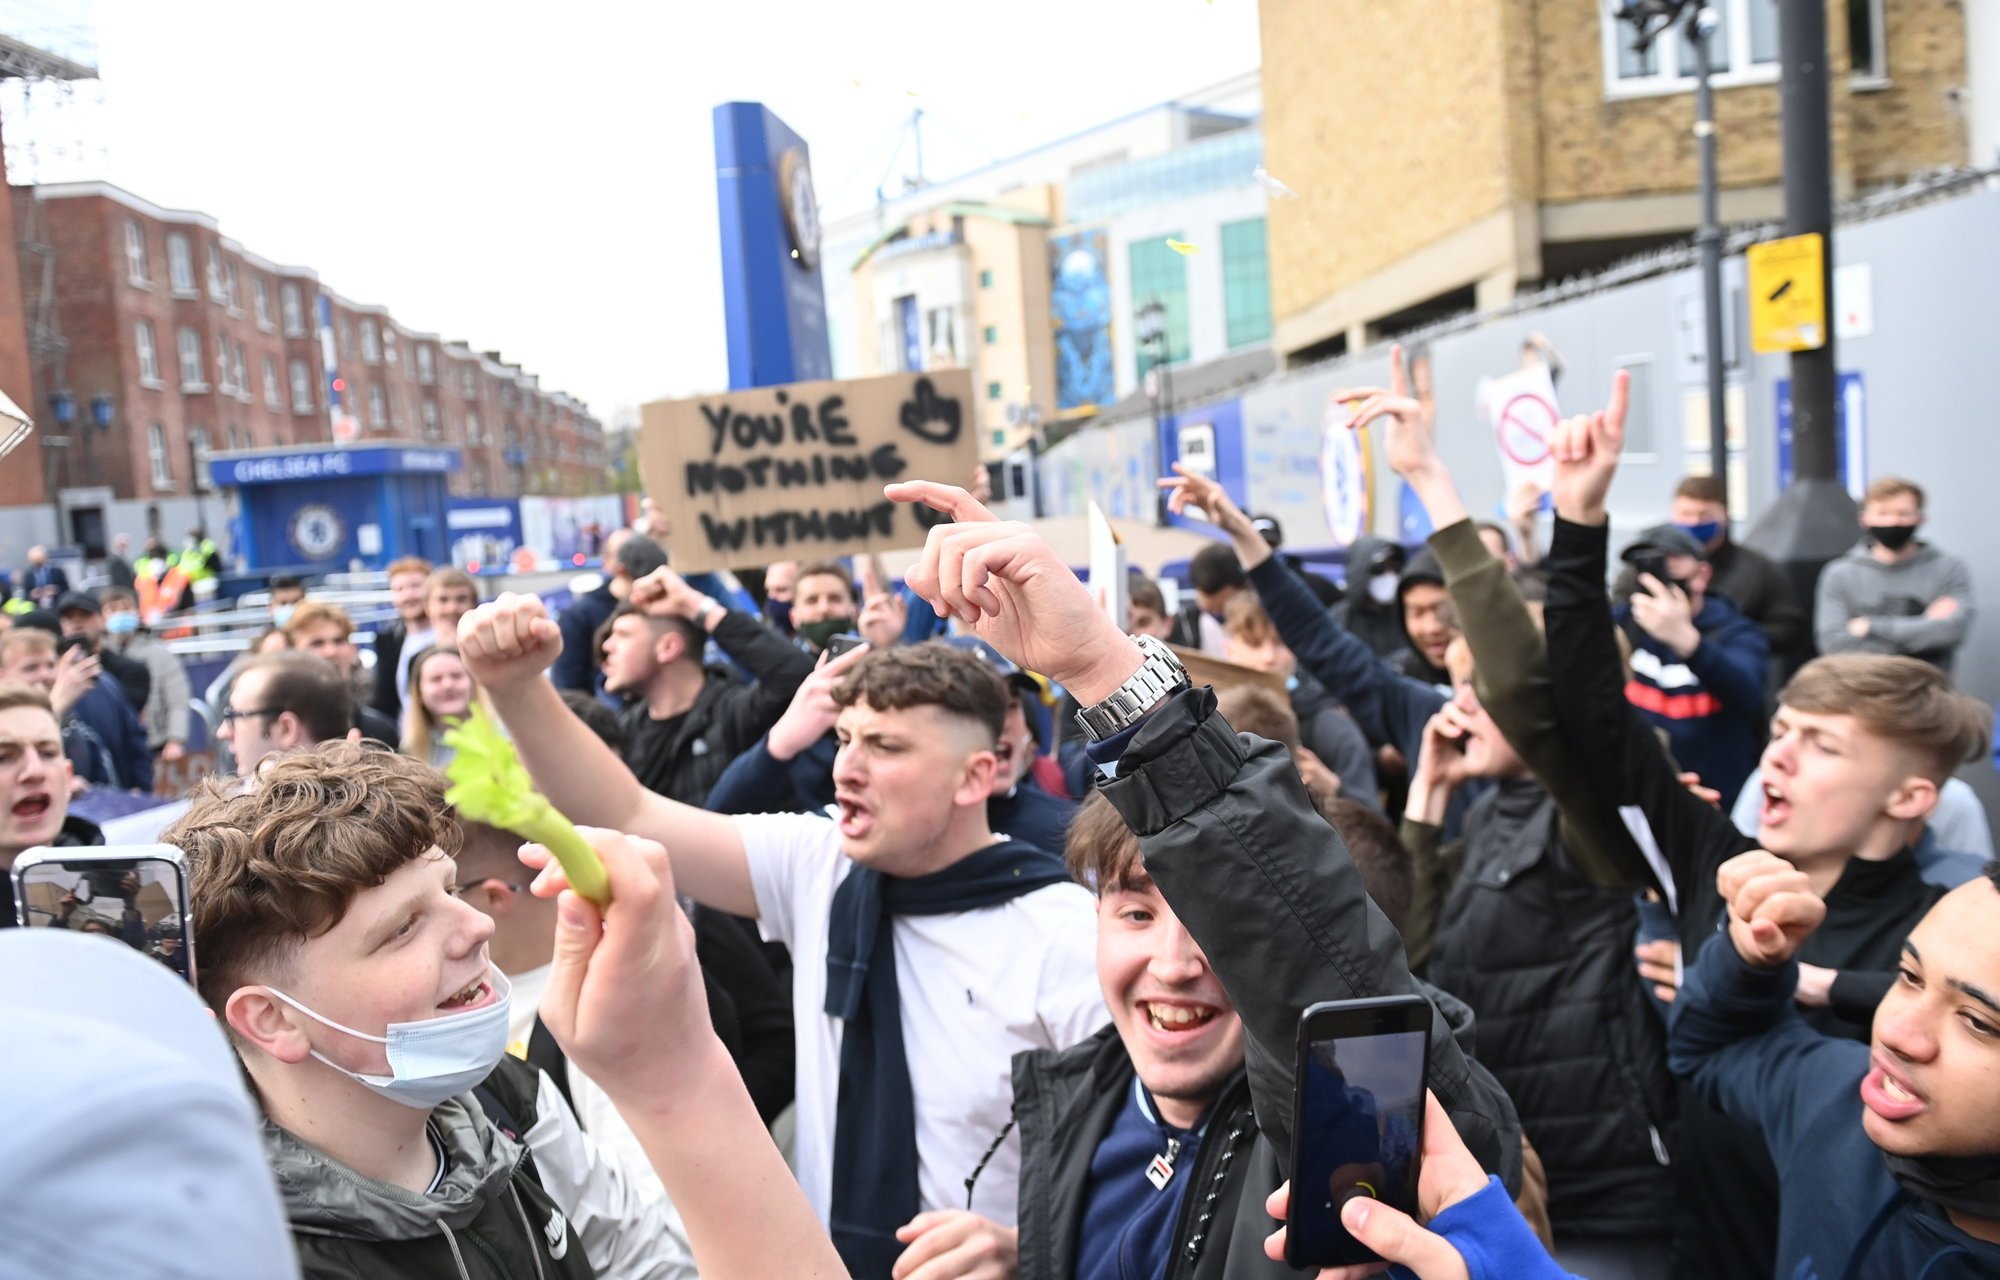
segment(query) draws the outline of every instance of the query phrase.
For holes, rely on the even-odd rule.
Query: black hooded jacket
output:
[[[1151,716],[1129,744],[1104,792],[1139,837],[1146,868],[1209,962],[1245,1025],[1246,1066],[1219,1097],[1185,1192],[1167,1275],[1174,1280],[1272,1280],[1297,1274],[1263,1255],[1263,1240],[1273,1228],[1263,1202],[1285,1177],[1290,1148],[1297,1023],[1303,1008],[1317,1001],[1418,992],[1433,1003],[1428,1082],[1476,1159],[1515,1189],[1520,1177],[1520,1128],[1512,1104],[1491,1076],[1469,1057],[1471,1011],[1410,976],[1399,936],[1370,900],[1340,837],[1310,804],[1289,753],[1279,744],[1231,732],[1206,688],[1179,693]],[[1072,1275],[1092,1158],[1130,1088],[1133,1068],[1115,1031],[1064,1051],[1035,1051],[1015,1057],[1015,1111],[1022,1130],[1019,1275],[1025,1280],[1051,1280]]]
[[[1332,611],[1335,621],[1361,641],[1378,656],[1391,659],[1406,648],[1407,641],[1402,627],[1399,600],[1380,605],[1369,595],[1369,580],[1385,562],[1392,562],[1400,568],[1405,554],[1401,545],[1388,539],[1366,536],[1355,540],[1347,554],[1346,596]]]

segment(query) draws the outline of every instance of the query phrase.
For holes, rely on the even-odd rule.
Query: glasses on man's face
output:
[[[230,724],[245,718],[263,718],[283,714],[283,709],[245,709],[229,708],[224,711],[220,718],[223,723]]]

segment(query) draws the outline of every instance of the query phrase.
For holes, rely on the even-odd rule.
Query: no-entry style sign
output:
[[[1550,375],[1545,365],[1536,363],[1503,376],[1482,381],[1478,396],[1480,412],[1492,427],[1504,475],[1506,492],[1511,496],[1527,483],[1544,493],[1551,490],[1553,479],[1552,439],[1561,415]]]

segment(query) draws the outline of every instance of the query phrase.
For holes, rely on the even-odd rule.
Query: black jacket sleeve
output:
[[[1290,1151],[1297,1024],[1302,1009],[1318,1001],[1411,993],[1421,990],[1410,974],[1400,937],[1369,898],[1342,841],[1310,804],[1289,753],[1278,743],[1235,734],[1217,713],[1211,691],[1197,688],[1177,695],[1152,715],[1125,750],[1105,793],[1139,838],[1146,868],[1191,935],[1202,947],[1245,1025],[1247,1068],[1259,1127],[1278,1153]],[[1519,1121],[1505,1092],[1464,1055],[1444,1014],[1433,1012],[1428,1081],[1475,1157],[1510,1183],[1517,1181],[1520,1161]]]
[[[787,708],[796,691],[813,669],[813,659],[782,635],[746,613],[730,609],[710,633],[725,653],[749,672],[755,683],[731,688],[716,707],[714,722],[721,730],[732,758],[767,732]]]
[[[1661,886],[1685,920],[1689,901],[1713,898],[1713,872],[1720,862],[1749,845],[1723,812],[1690,793],[1680,782],[1677,769],[1654,732],[1625,698],[1623,662],[1615,638],[1615,624],[1604,588],[1609,526],[1583,526],[1557,517],[1546,562],[1549,590],[1545,616],[1550,671],[1562,674],[1550,684],[1550,700],[1577,767],[1589,772],[1592,786],[1618,806],[1635,806],[1644,816],[1674,883]],[[1645,883],[1660,883],[1649,863],[1630,868]]]
[[[374,645],[375,660],[369,705],[393,721],[400,718],[402,707],[396,684],[397,668],[406,637],[406,626],[400,617],[386,622],[376,630]]]

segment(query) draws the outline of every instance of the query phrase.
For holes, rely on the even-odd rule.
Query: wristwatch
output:
[[[705,627],[711,614],[720,610],[724,607],[712,597],[704,597],[703,603],[696,610],[692,619],[696,624]]]
[[[1169,696],[1191,685],[1183,664],[1164,643],[1149,634],[1133,637],[1145,659],[1140,668],[1106,699],[1080,710],[1075,717],[1090,741],[1102,741],[1137,722]]]

